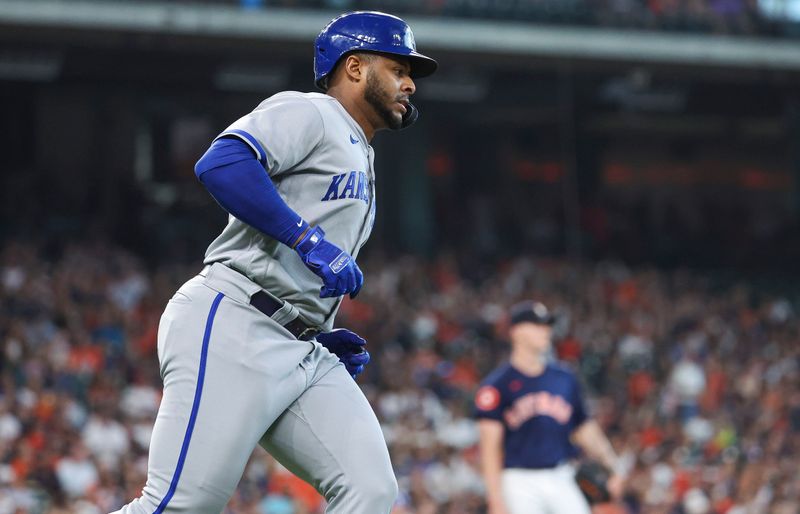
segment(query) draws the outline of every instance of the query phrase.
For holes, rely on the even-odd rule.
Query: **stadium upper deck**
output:
[[[398,14],[491,20],[511,20],[549,24],[612,27],[702,33],[788,37],[800,37],[800,2],[793,0],[376,0],[195,0],[191,2],[180,0],[163,0],[168,4],[203,4],[237,6],[247,9],[267,9],[278,8],[334,10],[338,11],[362,9],[384,10]]]

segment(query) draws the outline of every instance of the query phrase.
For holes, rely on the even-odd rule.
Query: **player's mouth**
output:
[[[403,100],[399,100],[396,102],[402,109],[402,113],[404,114],[408,111],[408,107],[409,101],[406,99],[401,99]]]

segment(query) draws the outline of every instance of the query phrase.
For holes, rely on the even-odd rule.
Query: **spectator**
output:
[[[123,456],[127,453],[129,446],[129,434],[123,425],[111,417],[107,411],[100,411],[90,417],[83,430],[82,435],[83,442],[101,465],[105,468],[114,468],[118,466]]]
[[[699,400],[705,389],[706,381],[704,370],[694,359],[686,357],[677,362],[672,371],[669,380],[670,392],[675,395],[678,409],[678,414],[680,420],[686,422],[698,414]]]
[[[565,352],[585,382],[593,412],[631,469],[627,502],[635,514],[685,513],[691,509],[728,514],[793,512],[800,501],[800,481],[795,468],[800,455],[800,327],[797,304],[782,295],[759,292],[758,301],[746,283],[710,291],[702,277],[689,273],[631,269],[619,264],[586,264],[580,269],[564,261],[522,257],[485,270],[476,278],[460,272],[459,262],[449,257],[430,262],[408,257],[392,262],[377,259],[363,263],[371,285],[342,307],[341,321],[367,337],[374,361],[358,381],[376,409],[386,435],[401,490],[395,514],[452,513],[475,514],[482,512],[483,491],[476,477],[475,424],[467,416],[476,378],[484,375],[505,357],[503,308],[521,298],[536,296],[567,313]],[[172,277],[184,277],[189,270],[148,270],[129,253],[103,244],[68,246],[59,258],[42,258],[35,246],[9,242],[0,249],[0,449],[0,514],[48,509],[50,513],[108,512],[136,494],[144,480],[150,429],[160,397],[161,381],[154,364],[159,310],[175,286]],[[258,450],[225,514],[322,512],[325,501],[277,468]]]
[[[70,498],[78,498],[87,496],[98,483],[99,477],[98,471],[96,467],[89,457],[89,453],[86,447],[81,443],[77,442],[73,444],[68,455],[59,460],[56,466],[56,474],[60,486],[63,492]]]

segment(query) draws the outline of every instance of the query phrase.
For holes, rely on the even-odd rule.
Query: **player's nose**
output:
[[[406,76],[404,81],[401,87],[401,91],[409,96],[414,94],[416,88],[415,84],[413,80],[410,76]]]

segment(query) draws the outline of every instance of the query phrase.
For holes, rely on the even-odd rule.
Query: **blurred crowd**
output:
[[[727,34],[752,34],[775,35],[786,34],[780,23],[797,10],[790,0],[534,0],[303,0],[236,0],[245,8],[280,7],[323,8],[340,10],[375,9],[399,14],[511,20],[550,24],[593,25],[642,29]]]
[[[565,261],[521,257],[497,263],[465,263],[445,254],[431,260],[409,257],[389,259],[374,253],[364,260],[365,288],[356,300],[344,302],[337,322],[367,337],[373,361],[358,381],[380,418],[402,492],[393,514],[476,514],[485,512],[476,446],[476,426],[471,418],[472,396],[480,380],[507,356],[505,307],[522,298],[540,298],[559,313],[553,356],[574,367],[585,385],[591,410],[608,433],[629,472],[625,501],[597,509],[598,514],[800,514],[800,372],[800,329],[796,300],[758,289],[745,282],[716,282],[703,273],[629,268],[618,263],[574,264]],[[155,353],[157,324],[165,302],[181,283],[200,270],[200,263],[149,269],[132,254],[104,243],[71,244],[57,251],[19,242],[6,242],[0,250],[0,514],[94,514],[111,512],[139,492],[145,481],[147,450],[161,387]],[[226,514],[318,514],[325,509],[321,498],[260,449],[256,449]]]

